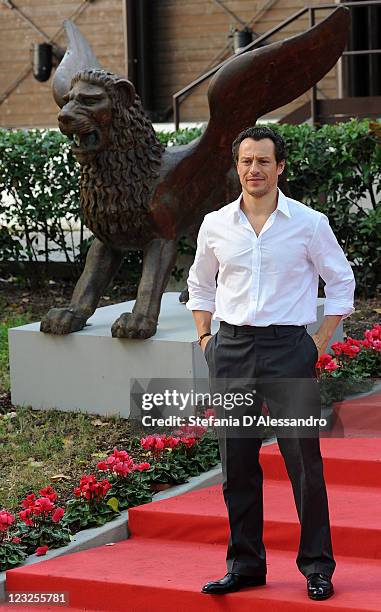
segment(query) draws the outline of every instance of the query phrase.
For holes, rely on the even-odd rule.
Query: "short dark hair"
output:
[[[256,141],[258,141],[267,138],[273,141],[275,149],[275,157],[277,164],[286,159],[286,146],[284,141],[280,134],[268,127],[249,127],[239,133],[232,145],[232,151],[234,163],[237,164],[239,147],[242,141],[247,138],[251,138]]]

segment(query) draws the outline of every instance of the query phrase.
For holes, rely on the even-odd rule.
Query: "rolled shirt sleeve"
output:
[[[324,292],[326,297],[324,305],[324,315],[342,315],[343,320],[355,312],[354,303],[355,278],[351,267],[330,226],[329,221],[326,215],[322,214],[318,222],[313,236],[309,245],[309,252],[310,258],[321,277],[325,282]]]
[[[208,245],[208,238],[206,224],[206,218],[204,218],[199,231],[197,241],[197,247],[194,261],[189,271],[189,275],[187,280],[189,295],[189,299],[186,305],[187,309],[192,310],[203,310],[215,313],[216,275],[219,267],[219,263],[213,251]]]

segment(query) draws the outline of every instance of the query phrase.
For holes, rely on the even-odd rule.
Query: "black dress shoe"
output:
[[[228,573],[221,579],[216,581],[212,581],[205,584],[202,589],[202,593],[213,594],[223,594],[238,591],[243,588],[250,587],[262,586],[266,584],[266,576],[250,576],[233,573]]]
[[[330,577],[324,574],[320,573],[312,573],[307,578],[307,590],[309,598],[315,600],[322,600],[327,599],[334,594],[334,589]]]

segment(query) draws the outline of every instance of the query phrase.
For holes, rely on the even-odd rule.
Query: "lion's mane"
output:
[[[159,175],[161,160],[164,148],[155,135],[152,125],[145,113],[137,94],[133,104],[127,108],[123,98],[123,93],[115,86],[115,82],[120,77],[102,70],[86,70],[76,74],[72,81],[72,86],[79,80],[102,86],[111,99],[112,109],[112,120],[110,137],[111,145],[106,151],[101,151],[90,163],[82,164],[80,184],[80,195],[85,224],[100,238],[128,232],[129,238],[138,240],[147,226],[149,206],[155,182]]]

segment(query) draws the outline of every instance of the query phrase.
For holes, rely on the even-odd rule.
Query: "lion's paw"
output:
[[[122,338],[134,338],[145,339],[151,337],[156,333],[157,325],[157,321],[147,317],[138,313],[123,313],[114,323],[112,326],[111,331],[113,337]]]
[[[65,335],[80,330],[85,326],[87,317],[80,315],[70,308],[53,308],[41,319],[40,330],[42,332],[57,335]]]

